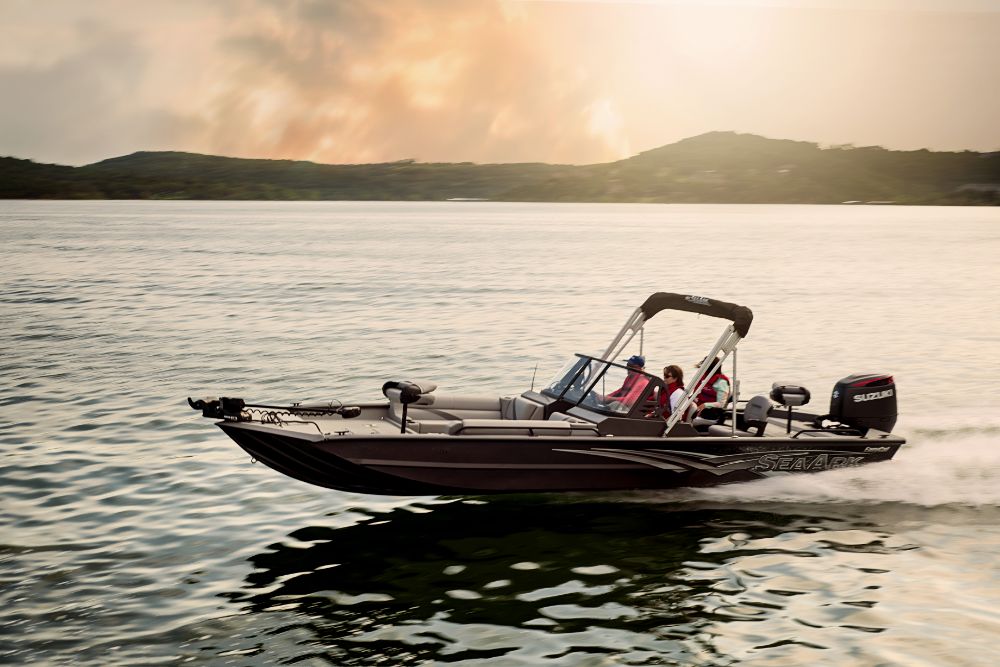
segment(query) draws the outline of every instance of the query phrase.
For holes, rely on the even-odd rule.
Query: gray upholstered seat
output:
[[[758,437],[763,435],[772,406],[767,396],[759,395],[750,399],[743,408],[743,419],[746,430],[736,430],[736,435],[743,437]],[[708,426],[708,434],[714,436],[731,436],[733,432],[732,426],[718,425]]]
[[[767,396],[757,395],[749,400],[743,410],[743,415],[747,430],[757,429],[755,435],[762,435],[767,424],[767,420],[770,414],[772,408],[772,404]]]

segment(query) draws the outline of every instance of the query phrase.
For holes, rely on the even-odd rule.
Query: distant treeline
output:
[[[908,151],[892,151],[879,147],[821,147],[817,144],[716,131],[651,150],[617,162],[590,165],[423,163],[408,160],[383,164],[325,165],[300,161],[243,159],[174,152],[141,152],[80,167],[45,164],[13,158],[0,158],[0,198],[98,199],[315,200],[419,200],[482,199],[498,201],[710,203],[863,203],[1000,205],[1000,153]]]

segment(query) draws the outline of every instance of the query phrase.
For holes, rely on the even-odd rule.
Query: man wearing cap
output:
[[[635,390],[641,391],[649,381],[642,373],[645,365],[645,358],[640,355],[633,355],[627,360],[626,365],[629,371],[621,387],[605,396],[605,401],[617,401],[630,404],[630,401],[624,400]]]

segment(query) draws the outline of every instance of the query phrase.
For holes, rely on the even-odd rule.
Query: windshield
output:
[[[550,384],[542,392],[555,397],[561,397],[570,402],[577,402],[583,395],[585,390],[592,382],[599,371],[603,369],[604,363],[578,354],[577,358],[571,361],[558,373]]]
[[[625,417],[634,407],[652,398],[652,386],[663,384],[658,379],[637,370],[630,369],[621,365],[578,354],[576,359],[567,364],[543,391],[543,393],[589,409]],[[650,410],[656,409],[654,404],[648,406]]]
[[[620,415],[628,414],[644,397],[649,386],[651,378],[642,372],[613,365],[608,365],[607,372],[603,375],[598,383],[588,394],[587,402],[596,402],[597,407],[605,411]]]

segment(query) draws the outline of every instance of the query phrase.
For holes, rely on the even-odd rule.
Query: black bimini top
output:
[[[646,320],[663,310],[678,310],[697,313],[729,320],[733,322],[736,331],[741,338],[746,337],[753,318],[752,312],[749,308],[726,302],[709,299],[705,297],[662,292],[657,292],[648,297],[640,307]]]

